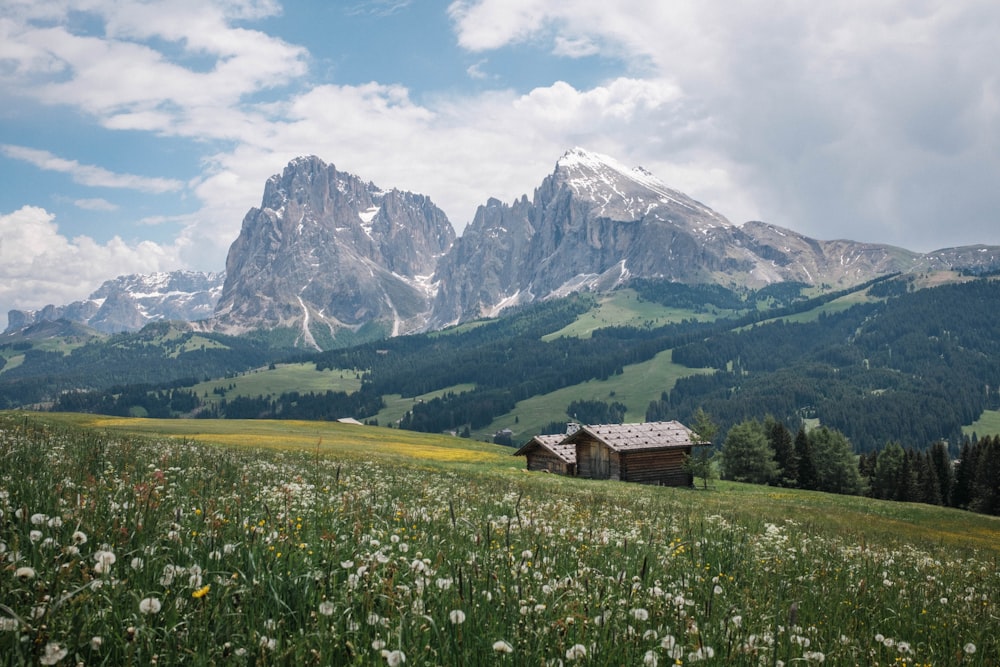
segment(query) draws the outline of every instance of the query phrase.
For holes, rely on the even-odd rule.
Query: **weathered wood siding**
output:
[[[538,448],[527,454],[527,469],[530,471],[548,471],[554,473],[565,475],[573,473],[568,469],[568,464],[557,456],[541,448]]]
[[[690,454],[691,448],[678,447],[664,450],[626,452],[622,454],[622,469],[621,480],[632,482],[671,486],[690,486],[693,482],[693,477],[682,468],[686,456]]]
[[[600,479],[621,480],[621,458],[619,454],[611,450],[605,445],[599,441],[590,437],[582,437],[577,443],[577,476],[592,479]]]

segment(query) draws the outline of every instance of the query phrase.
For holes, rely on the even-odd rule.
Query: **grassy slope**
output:
[[[633,289],[622,289],[600,296],[597,307],[583,314],[574,322],[560,330],[543,337],[543,340],[551,340],[563,336],[570,337],[589,338],[595,330],[612,326],[654,327],[687,319],[705,321],[717,319],[715,314],[697,313],[689,310],[672,308],[648,301],[641,301]]]
[[[313,363],[303,363],[299,364],[281,364],[272,369],[258,369],[230,378],[217,379],[197,384],[193,388],[196,394],[210,401],[217,401],[223,397],[213,393],[216,388],[227,390],[226,397],[243,396],[253,397],[262,396],[275,398],[286,392],[297,391],[303,393],[313,392],[321,393],[327,390],[353,392],[360,388],[361,382],[356,371],[350,370],[333,370],[317,371]],[[228,390],[229,385],[236,385],[232,390]]]
[[[519,402],[513,411],[495,420],[492,425],[475,436],[482,436],[503,428],[510,428],[514,433],[515,442],[523,441],[538,433],[546,424],[567,419],[566,408],[573,400],[601,400],[607,402],[620,402],[628,406],[626,422],[644,422],[645,412],[650,401],[658,399],[663,391],[669,391],[679,378],[702,372],[711,372],[710,369],[693,369],[673,363],[671,359],[671,350],[666,350],[647,362],[626,366],[622,374],[603,380],[593,380]]]
[[[552,493],[582,494],[614,489],[639,497],[648,495],[680,499],[692,515],[708,517],[718,515],[735,520],[778,522],[792,520],[807,534],[816,532],[833,533],[860,544],[919,545],[949,548],[972,547],[1000,555],[1000,518],[922,504],[889,502],[866,498],[717,481],[708,491],[644,486],[569,478],[524,471],[524,459],[512,456],[509,448],[458,438],[375,427],[353,426],[324,422],[245,420],[160,420],[116,418],[75,414],[47,414],[31,418],[99,430],[154,436],[170,436],[219,445],[316,452],[316,456],[375,459],[402,465],[451,470],[471,475],[512,476]]]
[[[1000,435],[1000,411],[996,411],[986,410],[977,421],[970,425],[963,428],[963,432],[970,437],[974,432],[977,436]]]
[[[122,418],[96,415],[54,413],[38,418],[44,421],[77,426],[109,432],[120,432],[140,435],[177,437],[193,441],[231,446],[307,451],[322,455],[371,458],[426,464],[447,462],[486,465],[493,469],[512,469],[518,466],[519,461],[510,456],[510,448],[453,437],[387,428],[351,425],[334,422],[318,422],[287,420],[187,420]]]
[[[383,397],[386,406],[373,417],[381,425],[395,424],[410,410],[414,403],[431,400],[450,392],[457,394],[475,389],[475,384],[459,384],[410,398],[403,397],[398,394],[387,395]]]

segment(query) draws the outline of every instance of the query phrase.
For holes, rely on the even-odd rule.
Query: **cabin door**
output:
[[[596,447],[595,478],[600,479],[608,479],[610,476],[610,457],[611,453],[609,448],[601,446]]]

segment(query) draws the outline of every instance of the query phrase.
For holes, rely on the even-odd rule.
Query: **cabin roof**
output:
[[[622,452],[708,445],[709,443],[698,441],[694,433],[678,421],[640,423],[597,425],[585,425],[575,434],[566,437],[566,440],[574,444],[583,432],[599,440],[614,451]]]
[[[540,447],[546,449],[566,463],[571,464],[576,464],[576,447],[575,443],[564,443],[568,436],[565,434],[557,434],[555,435],[539,435],[535,436],[519,449],[514,455],[525,455],[533,449]]]

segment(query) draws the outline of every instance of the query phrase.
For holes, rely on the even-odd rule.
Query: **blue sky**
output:
[[[444,209],[459,232],[489,196],[508,201],[533,191],[564,151],[578,145],[644,167],[738,223],[757,218],[821,239],[846,238],[922,250],[977,243],[1000,244],[1000,73],[1000,6],[992,0],[847,0],[819,5],[768,0],[737,4],[716,0],[374,0],[163,0],[6,0],[0,7],[0,304],[0,324],[8,308],[33,308],[81,299],[114,275],[179,269],[221,270],[246,210],[259,204],[265,180],[297,155],[312,154],[382,186],[425,193]]]

